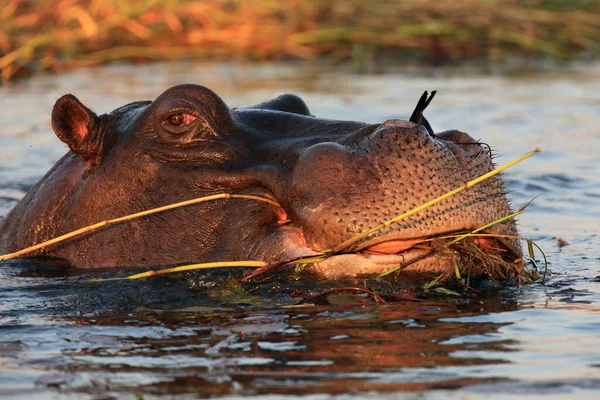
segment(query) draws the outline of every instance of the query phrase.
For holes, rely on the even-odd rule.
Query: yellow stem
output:
[[[81,228],[60,236],[9,254],[0,255],[0,261],[10,260],[18,257],[80,235],[86,233],[91,232],[99,228],[109,225],[157,213],[169,210],[199,203],[220,199],[229,199],[229,198],[254,200],[267,203],[279,207],[281,207],[276,201],[258,196],[221,193],[180,202],[132,214],[125,216],[99,222],[95,224]]]
[[[491,227],[499,223],[501,223],[522,214],[524,212],[524,208],[518,211],[496,220],[478,228],[468,233],[462,235],[454,239],[447,244],[449,245],[455,244],[466,238]]]
[[[135,280],[152,276],[192,270],[209,269],[219,268],[240,267],[244,267],[259,268],[268,265],[268,263],[261,261],[226,261],[222,262],[215,262],[192,264],[158,270],[152,270],[120,278],[112,278],[102,279],[102,278],[90,280],[89,282],[100,282],[120,280]]]

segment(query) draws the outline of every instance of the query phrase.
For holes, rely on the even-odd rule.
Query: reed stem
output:
[[[89,226],[84,227],[57,237],[9,254],[0,255],[0,261],[10,260],[21,256],[47,247],[54,244],[59,243],[83,234],[91,232],[106,226],[170,210],[199,203],[221,199],[245,199],[254,200],[270,204],[280,208],[279,203],[270,199],[264,198],[257,196],[229,194],[225,192],[220,194],[212,195],[175,203],[160,207],[112,219],[99,222]]]

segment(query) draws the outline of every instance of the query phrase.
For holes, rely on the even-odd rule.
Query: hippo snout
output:
[[[425,127],[408,121],[388,120],[360,141],[350,145],[341,145],[334,143],[323,143],[311,147],[299,158],[291,179],[292,192],[300,199],[291,209],[292,220],[301,226],[308,244],[315,250],[322,250],[344,241],[368,229],[448,192],[476,177],[493,169],[493,165],[489,156],[480,145],[466,134],[454,131],[432,137]],[[495,182],[435,206],[387,230],[386,234],[394,234],[395,238],[411,239],[433,235],[441,230],[454,231],[474,228],[499,214],[489,213],[501,206],[503,211],[507,209],[505,205],[488,206],[490,198],[504,196],[500,186]]]

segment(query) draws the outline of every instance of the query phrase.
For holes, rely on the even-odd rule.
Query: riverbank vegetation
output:
[[[55,70],[120,61],[133,62],[190,58],[211,60],[236,59],[262,60],[273,59],[306,59],[327,58],[335,62],[349,61],[358,65],[383,57],[394,59],[401,57],[429,63],[475,59],[497,60],[512,57],[544,57],[558,60],[600,57],[600,0],[417,0],[400,1],[378,0],[199,0],[4,0],[0,13],[0,70],[3,81],[45,70]]]

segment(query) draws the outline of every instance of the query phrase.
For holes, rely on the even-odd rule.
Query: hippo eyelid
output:
[[[163,114],[160,118],[162,128],[170,133],[176,134],[180,134],[185,132],[193,125],[195,120],[201,119],[197,114],[190,110],[182,108],[177,109],[171,109],[167,112]],[[175,116],[180,114],[184,116],[184,120],[182,124],[177,125],[170,123],[170,119]]]
[[[167,111],[162,113],[161,118],[162,121],[164,121],[176,114],[189,114],[189,115],[194,117],[195,118],[201,118],[201,117],[196,111],[189,108],[183,107],[178,107],[176,108],[171,108]]]
[[[199,140],[204,140],[209,137],[214,137],[219,136],[208,121],[196,112],[183,108],[173,108],[163,114],[160,118],[160,125],[162,130],[167,134],[183,138],[185,137],[184,141],[189,144],[197,142]],[[180,125],[175,125],[168,122],[170,118],[179,114],[186,116],[185,121]]]
[[[188,113],[173,113],[175,114],[170,114],[163,122],[163,124],[166,124],[175,127],[182,127],[188,125],[192,122],[198,118]],[[176,117],[182,117],[182,121],[178,124],[173,121],[177,120],[173,118]]]

